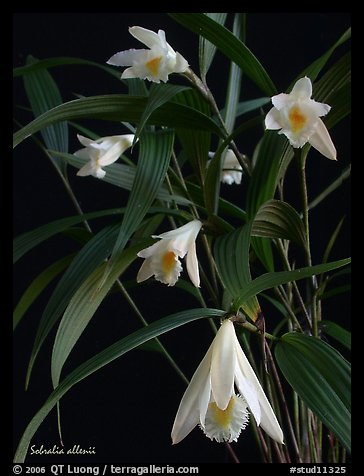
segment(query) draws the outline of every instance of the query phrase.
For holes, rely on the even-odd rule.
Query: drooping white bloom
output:
[[[307,76],[298,80],[289,94],[282,93],[272,97],[273,108],[268,113],[265,119],[265,125],[267,129],[277,130],[280,129],[279,134],[284,134],[288,138],[291,145],[295,148],[299,148],[304,146],[308,142],[322,154],[329,159],[336,160],[336,150],[326,127],[320,118],[325,115],[330,111],[331,107],[326,104],[317,102],[311,99],[312,93],[312,85],[311,81]]]
[[[169,286],[173,286],[177,281],[182,270],[182,266],[178,258],[182,258],[186,257],[187,271],[191,280],[196,287],[199,287],[200,283],[198,264],[195,241],[203,223],[198,220],[194,220],[176,229],[157,235],[152,235],[153,238],[158,238],[162,239],[149,247],[140,251],[137,255],[145,259],[137,275],[137,282],[141,282],[154,275],[155,279]]]
[[[131,49],[117,53],[110,58],[106,63],[117,66],[131,66],[122,73],[121,79],[135,78],[146,79],[153,82],[159,83],[160,81],[167,82],[169,74],[174,73],[182,73],[188,69],[188,63],[180,53],[174,51],[172,47],[167,43],[164,30],[160,30],[156,33],[150,30],[137,26],[129,27],[129,33],[145,45],[150,49]]]
[[[279,443],[283,443],[283,434],[272,408],[254,372],[241,348],[236,336],[233,323],[228,319],[224,320],[211,345],[192,378],[181,400],[174,423],[171,436],[173,444],[178,443],[190,433],[195,426],[199,424],[206,436],[219,442],[229,441],[227,442],[237,441],[241,431],[248,423],[248,408],[253,415],[257,423],[266,431],[268,435]],[[239,393],[235,394],[235,385]]]
[[[234,152],[230,148],[226,152],[223,165],[220,176],[220,181],[230,185],[234,183],[240,185],[242,178],[242,168]],[[214,157],[214,153],[209,151],[209,157],[212,158]]]
[[[97,178],[103,178],[106,173],[102,168],[115,162],[124,151],[132,145],[134,138],[133,134],[103,137],[96,140],[95,141],[78,134],[77,136],[79,140],[85,147],[75,152],[74,155],[80,158],[89,160],[77,173],[78,176],[86,176],[91,175]]]

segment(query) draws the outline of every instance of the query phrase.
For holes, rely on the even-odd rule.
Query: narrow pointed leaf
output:
[[[242,70],[263,92],[269,96],[276,94],[276,89],[271,79],[266,71],[258,60],[242,41],[241,41],[225,27],[219,24],[202,13],[168,13],[172,18],[197,34],[208,40],[216,46],[226,56],[237,64]]]
[[[32,282],[21,297],[13,313],[13,330],[14,330],[24,315],[32,304],[48,285],[69,265],[75,254],[71,254],[57,261],[42,271]]]
[[[245,288],[240,290],[239,295],[235,300],[233,304],[233,309],[238,310],[241,305],[247,300],[261,292],[279,285],[306,278],[323,273],[328,272],[346,265],[350,263],[350,258],[344,259],[328,263],[301,268],[291,271],[270,272],[264,274],[253,280],[245,286]]]
[[[123,164],[114,163],[105,167],[106,174],[103,181],[130,191],[132,188],[136,172],[136,167]],[[172,194],[165,185],[161,185],[157,193],[157,198],[164,201],[169,202],[173,201],[178,204],[187,205],[191,202],[182,195]],[[53,153],[69,163],[73,166],[79,169],[87,163],[88,159],[84,159],[71,154],[64,154],[53,152]],[[173,188],[178,192],[183,193],[181,189]],[[90,180],[95,180],[91,176]]]
[[[200,74],[203,80],[206,76],[206,75],[210,67],[216,52],[216,46],[201,36],[199,39],[199,60]],[[204,14],[219,24],[224,25],[225,21],[226,21],[227,13],[208,13]]]
[[[119,208],[114,209],[104,210],[101,211],[59,219],[48,223],[28,232],[23,233],[14,239],[13,248],[13,263],[17,262],[21,257],[33,248],[49,238],[59,233],[60,233],[74,225],[81,223],[86,220],[88,220],[109,215],[120,215],[126,209]]]
[[[35,118],[39,116],[62,103],[62,99],[57,85],[48,71],[44,69],[32,71],[23,76],[25,90]],[[47,148],[54,149],[64,152],[68,152],[68,126],[67,122],[60,122],[48,126],[41,131],[44,142]],[[64,175],[65,171],[64,163],[57,158],[51,157],[55,163]],[[39,62],[36,58],[29,56],[26,62],[30,65]]]
[[[19,67],[13,69],[13,77],[18,77],[26,75],[30,73],[36,72],[54,67],[68,65],[82,65],[98,67],[119,79],[120,79],[120,73],[113,68],[96,62],[79,58],[65,57],[55,57],[37,61],[38,62]]]
[[[136,172],[131,192],[129,196],[126,208],[117,239],[107,266],[106,273],[109,273],[115,261],[123,250],[131,236],[140,224],[154,201],[163,182],[168,168],[173,147],[174,135],[173,131],[168,130],[164,130],[157,133],[148,132],[144,132],[140,139],[140,150]]]
[[[176,134],[189,161],[201,184],[203,184],[205,180],[208,156],[208,152],[210,151],[211,133],[205,130],[197,129],[193,127],[176,129]],[[181,105],[189,107],[207,116],[210,115],[210,107],[200,94],[193,90],[188,90],[183,92],[174,98],[174,102]]]
[[[72,298],[63,316],[58,328],[53,348],[51,363],[51,369],[53,386],[57,387],[63,366],[74,346],[89,322],[116,280],[137,257],[137,252],[146,246],[146,240],[143,243],[129,248],[123,251],[105,279],[100,289],[99,285],[100,281],[104,274],[107,263],[103,264],[94,270],[80,286]],[[148,244],[152,241],[148,239]]]
[[[254,218],[259,208],[267,201],[274,198],[280,175],[282,163],[284,159],[288,141],[274,131],[265,131],[264,135],[257,148],[253,172],[249,183],[247,195],[247,210],[249,217]],[[270,241],[265,238],[254,237],[252,240],[252,246],[261,261],[267,270],[274,271],[273,258]]]
[[[349,452],[351,447],[351,408],[350,401],[351,373],[350,364],[332,347],[318,338],[296,333],[287,333],[278,342],[275,349],[275,355],[279,366],[283,374],[289,383],[307,405],[337,437]]]
[[[181,312],[167,316],[121,339],[88,360],[82,364],[69,374],[65,378],[53,392],[32,419],[25,430],[19,443],[14,459],[14,463],[21,463],[25,460],[30,442],[34,435],[45,418],[63,396],[75,385],[82,380],[129,351],[148,341],[180,326],[201,318],[216,317],[223,317],[224,311],[206,308],[203,309],[199,308]]]
[[[351,35],[351,28],[350,28],[344,32],[344,33],[331,48],[309,66],[303,70],[300,74],[293,82],[289,90],[291,90],[295,82],[302,77],[308,76],[313,83],[331,56],[334,51],[340,46],[350,39]]]
[[[139,138],[142,131],[146,123],[150,117],[153,112],[161,106],[173,98],[174,96],[182,91],[189,89],[185,86],[180,86],[169,84],[153,84],[150,90],[147,103],[144,111],[141,117],[136,130],[134,142]]]
[[[43,114],[30,123],[25,126],[14,134],[13,145],[15,147],[25,139],[41,129],[59,121],[79,119],[100,119],[119,122],[126,121],[133,123],[138,123],[145,109],[148,99],[145,97],[134,97],[126,95],[103,95],[83,98],[67,102]],[[152,113],[147,123],[151,124],[171,127],[192,128],[200,129],[212,132],[220,136],[221,132],[219,128],[213,120],[196,110],[176,103],[168,102],[160,107]]]
[[[214,249],[214,254],[217,266],[225,287],[234,300],[239,295],[240,291],[248,286],[252,282],[250,271],[249,260],[250,240],[252,224],[250,221],[240,229],[217,238]],[[241,304],[245,313],[254,321],[257,319],[260,309],[256,296],[251,296]]]
[[[336,340],[348,349],[351,350],[351,333],[345,329],[341,326],[333,322],[326,320],[322,320],[319,325],[322,332],[326,334]]]
[[[28,386],[33,367],[37,356],[43,344],[64,311],[73,296],[87,277],[108,257],[115,242],[119,227],[114,225],[103,229],[92,238],[78,253],[64,274],[54,290],[43,312],[34,341],[26,376],[26,387]]]

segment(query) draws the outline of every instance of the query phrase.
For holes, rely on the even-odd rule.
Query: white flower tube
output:
[[[325,115],[330,111],[331,107],[326,104],[317,102],[311,99],[312,93],[312,85],[311,81],[307,76],[298,80],[289,94],[282,93],[272,97],[273,108],[268,113],[265,119],[265,125],[267,129],[276,130],[280,129],[278,133],[286,135],[291,145],[295,148],[301,148],[308,142],[323,155],[332,160],[336,160],[336,150],[326,127],[320,118]]]
[[[187,269],[190,279],[196,287],[199,287],[200,282],[198,264],[195,241],[203,223],[198,220],[194,220],[174,230],[157,235],[152,235],[153,238],[158,238],[162,239],[151,246],[139,252],[138,257],[146,258],[138,273],[137,278],[137,282],[141,282],[154,275],[156,280],[173,287],[177,281],[182,270],[182,266],[178,258],[183,258],[186,256]]]
[[[124,135],[103,137],[95,141],[81,135],[77,135],[78,139],[85,148],[79,150],[74,153],[74,155],[80,158],[90,160],[77,173],[78,176],[86,176],[91,175],[97,178],[103,178],[106,173],[102,168],[115,162],[124,151],[132,145],[134,138],[134,134],[128,134]]]
[[[253,415],[257,423],[266,431],[268,435],[279,443],[283,443],[283,433],[270,404],[254,372],[241,348],[236,336],[233,323],[228,319],[224,320],[211,345],[192,378],[181,400],[175,419],[171,435],[173,444],[178,443],[190,433],[195,426],[199,424],[206,436],[219,442],[228,442],[237,441],[242,429],[246,427],[249,417],[248,408]],[[235,385],[239,393],[235,394]]]
[[[150,30],[137,26],[129,27],[129,33],[145,45],[150,49],[131,49],[117,53],[110,58],[106,63],[117,66],[131,66],[122,73],[121,79],[135,78],[146,79],[153,82],[159,83],[160,81],[167,82],[169,74],[174,73],[182,73],[188,69],[188,63],[183,56],[173,50],[173,48],[167,43],[164,30],[160,30],[156,33]]]

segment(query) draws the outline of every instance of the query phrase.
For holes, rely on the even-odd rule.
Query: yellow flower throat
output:
[[[292,131],[297,134],[305,125],[307,121],[307,118],[302,112],[298,106],[295,106],[290,109],[289,114],[289,119]]]

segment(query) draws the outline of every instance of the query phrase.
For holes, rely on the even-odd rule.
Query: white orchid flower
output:
[[[307,76],[298,80],[289,94],[282,93],[274,96],[271,99],[274,107],[268,113],[265,119],[265,125],[267,129],[277,130],[280,129],[279,134],[284,134],[288,138],[291,145],[295,148],[301,148],[308,142],[323,155],[332,160],[336,160],[336,150],[326,127],[319,117],[324,116],[332,109],[329,105],[317,102],[311,99],[312,93],[312,85],[311,81]]]
[[[117,66],[131,66],[122,73],[121,79],[135,78],[146,79],[153,82],[160,83],[160,81],[167,82],[169,74],[174,73],[182,73],[188,69],[188,63],[180,53],[174,51],[171,46],[167,43],[164,30],[160,30],[156,33],[150,30],[137,26],[129,27],[129,33],[145,45],[150,49],[131,49],[117,53],[110,58],[106,63]]]
[[[230,148],[226,152],[223,165],[220,176],[220,181],[230,185],[234,183],[240,185],[242,178],[242,168],[234,152]],[[213,158],[215,154],[213,152],[209,152],[209,157]]]
[[[198,264],[195,241],[203,223],[198,220],[194,220],[176,229],[157,235],[152,235],[153,238],[158,238],[162,239],[149,247],[140,251],[137,255],[145,259],[137,275],[137,282],[141,282],[154,275],[155,279],[169,286],[173,286],[177,281],[182,270],[182,266],[178,258],[183,258],[187,255],[186,259],[187,271],[191,280],[196,287],[199,287],[200,283]]]
[[[219,442],[228,442],[237,441],[242,429],[246,427],[249,417],[248,408],[253,415],[257,423],[266,431],[268,435],[279,443],[283,443],[283,434],[272,408],[254,372],[241,348],[236,336],[233,323],[227,318],[222,324],[205,356],[193,376],[180,403],[174,423],[171,436],[173,444],[178,443],[190,433],[195,426],[199,424],[206,436]],[[239,393],[235,393],[235,385]]]
[[[95,141],[78,134],[77,136],[79,141],[86,147],[75,152],[74,155],[80,158],[89,160],[77,173],[78,176],[86,176],[90,175],[102,179],[106,173],[102,168],[115,162],[124,151],[132,145],[134,138],[134,134],[129,134],[114,136],[103,137],[98,139]]]

